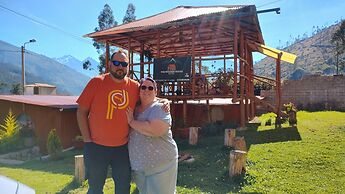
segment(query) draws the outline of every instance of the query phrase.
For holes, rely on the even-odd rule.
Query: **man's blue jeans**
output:
[[[112,172],[112,177],[115,183],[115,194],[130,194],[130,188],[131,172],[127,144],[122,146],[114,147],[104,146],[96,144],[91,142],[84,145],[84,156],[86,171],[86,179],[88,179],[89,189],[87,194],[103,194],[103,188],[107,175],[109,165],[111,166]]]

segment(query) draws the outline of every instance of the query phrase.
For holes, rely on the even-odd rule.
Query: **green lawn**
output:
[[[290,127],[284,124],[282,129],[274,129],[274,125],[270,126],[260,126],[260,124],[249,124],[247,131],[238,132],[236,136],[244,136],[249,149],[247,161],[247,170],[245,175],[231,179],[227,176],[228,172],[228,159],[230,149],[223,147],[223,136],[202,137],[197,146],[189,146],[186,141],[178,141],[179,151],[192,153],[196,161],[192,163],[183,163],[179,165],[178,180],[178,193],[307,193],[345,193],[345,113],[337,112],[303,112],[298,112],[298,126]],[[36,189],[36,193],[85,193],[87,186],[79,186],[73,182],[74,164],[73,155],[80,154],[76,151],[65,154],[64,159],[53,162],[32,161],[23,165],[15,166],[0,165],[0,173],[20,181]],[[113,182],[108,178],[105,188],[105,193],[113,193]],[[270,115],[264,115],[260,118],[264,121]],[[134,184],[131,191],[136,193]]]

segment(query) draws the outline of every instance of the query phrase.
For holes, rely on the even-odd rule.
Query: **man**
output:
[[[112,169],[112,176],[115,183],[115,194],[126,194],[130,192],[130,167],[127,144],[128,140],[128,127],[126,113],[128,107],[134,109],[139,97],[139,83],[127,77],[128,67],[128,59],[126,53],[120,50],[111,56],[110,67],[109,73],[91,79],[76,102],[80,105],[77,112],[77,119],[85,144],[84,151],[84,155],[86,170],[86,177],[89,182],[89,187],[88,194],[94,194],[103,193],[103,188],[107,174],[109,164]]]

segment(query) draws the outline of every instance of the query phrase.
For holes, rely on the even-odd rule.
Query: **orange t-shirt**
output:
[[[127,121],[126,112],[127,107],[134,109],[139,97],[139,83],[127,77],[124,78],[124,82],[120,83],[116,83],[110,76],[109,73],[91,79],[76,102],[83,107],[89,109],[89,127],[92,141],[98,144],[106,146],[120,146],[126,144],[128,141],[128,137],[129,129]]]

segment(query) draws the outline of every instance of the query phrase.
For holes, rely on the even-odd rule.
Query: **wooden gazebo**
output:
[[[116,46],[128,50],[130,59],[130,70],[134,73],[134,66],[138,65],[140,78],[152,74],[151,69],[152,61],[145,61],[145,54],[155,59],[163,58],[189,56],[191,57],[191,75],[189,80],[159,82],[160,95],[174,101],[183,101],[186,106],[187,100],[209,99],[218,98],[227,98],[232,101],[240,104],[240,125],[244,126],[247,121],[254,117],[255,111],[254,102],[261,102],[254,94],[254,87],[253,83],[254,79],[274,84],[276,91],[276,100],[275,105],[269,105],[280,119],[281,112],[280,65],[280,60],[295,61],[293,55],[264,46],[264,42],[258,20],[256,7],[252,5],[227,5],[225,6],[180,6],[162,13],[104,30],[84,35],[98,42],[106,43],[106,58],[109,58],[109,46]],[[276,80],[254,76],[252,52],[261,52],[276,59]],[[202,62],[211,60],[223,61],[223,71],[216,74],[206,74],[201,71]],[[225,81],[228,77],[227,87],[220,88],[205,81],[202,89],[198,82],[201,77],[208,79],[217,76],[222,76]],[[133,63],[133,53],[140,54],[140,63]],[[184,105],[184,120],[187,111]],[[233,66],[232,70],[228,70],[227,66]],[[228,60],[233,61],[229,64]]]

